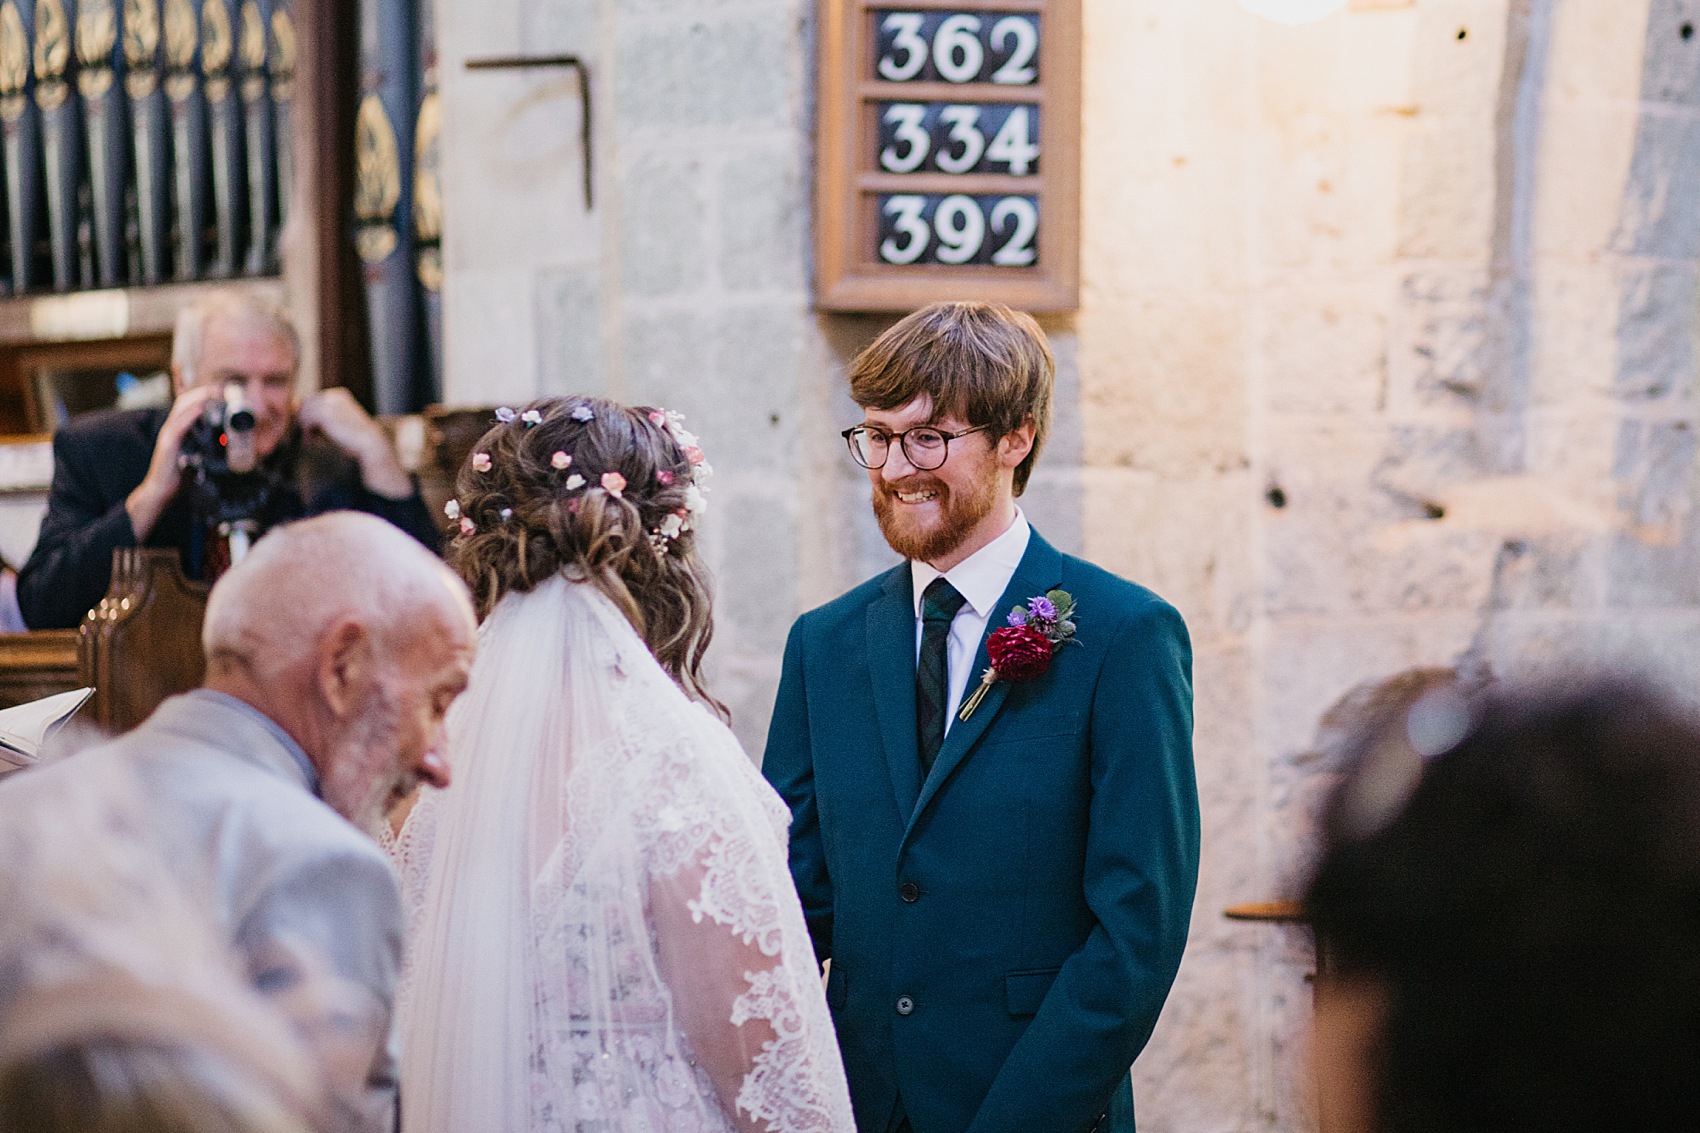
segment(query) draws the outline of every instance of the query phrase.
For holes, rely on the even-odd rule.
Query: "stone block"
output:
[[[540,392],[552,395],[575,393],[601,395],[607,391],[607,378],[603,366],[603,327],[600,290],[600,272],[597,266],[548,268],[538,272],[536,298],[537,347]]]
[[[1647,9],[1644,63],[1641,96],[1646,102],[1700,107],[1700,45],[1693,37],[1693,29],[1700,25],[1700,0],[1652,0]],[[1687,39],[1681,34],[1685,25],[1691,30]]]
[[[1388,331],[1383,302],[1391,299],[1392,285],[1372,275],[1355,284],[1320,288],[1282,287],[1268,292],[1262,349],[1265,387],[1270,410],[1276,413],[1331,414],[1374,413],[1386,408]]]
[[[1077,467],[1084,462],[1084,440],[1081,407],[1081,375],[1079,337],[1072,323],[1042,322],[1056,365],[1051,428],[1038,467],[1053,469]]]
[[[1581,403],[1600,402],[1611,397],[1620,363],[1617,341],[1624,287],[1615,266],[1622,261],[1616,257],[1587,263],[1542,258],[1533,282],[1531,301],[1534,322],[1539,328],[1530,341],[1529,404],[1537,410],[1561,410]],[[1634,270],[1633,261],[1624,264],[1623,271]]]
[[[1324,713],[1359,685],[1383,680],[1414,669],[1453,667],[1477,635],[1482,619],[1473,612],[1357,618],[1272,617],[1260,663],[1265,711],[1261,732],[1272,776],[1303,777],[1317,764],[1316,735]],[[1272,836],[1285,840],[1286,832],[1271,829]]]
[[[1494,619],[1488,639],[1495,673],[1526,682],[1571,679],[1583,673],[1614,673],[1648,680],[1693,710],[1700,707],[1700,685],[1694,678],[1700,671],[1700,612],[1687,608],[1626,612],[1620,610],[1578,614],[1508,613]]]
[[[718,260],[720,281],[728,291],[783,291],[801,294],[808,285],[806,273],[809,218],[804,180],[798,162],[802,155],[793,138],[774,148],[732,150],[718,174]]]
[[[1624,265],[1616,331],[1617,363],[1611,391],[1618,397],[1630,400],[1686,399],[1693,393],[1697,323],[1700,313],[1700,291],[1695,263],[1633,262]]]
[[[1228,470],[1246,465],[1246,321],[1243,304],[1231,297],[1195,298],[1182,294],[1114,304],[1088,304],[1079,317],[1086,461],[1097,466],[1123,466],[1181,476],[1194,475],[1202,469]]]
[[[1151,589],[1176,606],[1187,623],[1195,643],[1212,643],[1248,632],[1253,602],[1250,522],[1260,499],[1248,473],[1216,474],[1202,471],[1189,478],[1168,478],[1122,469],[1092,468],[1085,474],[1083,512],[1085,557],[1112,572]]]
[[[1389,318],[1387,407],[1396,414],[1427,408],[1468,405],[1480,396],[1487,386],[1494,361],[1493,282],[1484,267],[1424,264],[1412,267],[1400,282]]]
[[[521,267],[507,270],[464,268],[446,275],[444,290],[444,348],[445,354],[444,401],[448,404],[476,405],[525,402],[539,393],[533,294],[535,281],[531,270]]]
[[[688,154],[662,150],[632,154],[620,176],[622,198],[619,207],[621,284],[628,295],[650,297],[700,291],[712,286],[708,239],[704,222],[708,213],[703,161]]]
[[[751,307],[725,307],[707,312],[660,307],[629,315],[628,391],[633,401],[667,405],[686,414],[718,473],[785,474],[797,443],[793,410],[804,357],[804,312],[794,308],[763,305]]]
[[[720,618],[733,628],[732,640],[740,654],[780,655],[790,626],[797,613],[798,559],[795,524],[790,512],[772,497],[754,492],[727,491],[715,493],[708,522],[718,526],[728,554],[718,578],[717,609]]]
[[[1548,80],[1548,100],[1597,100],[1631,104],[1641,99],[1649,76],[1644,65],[1647,45],[1652,0],[1567,0],[1554,6],[1552,42]],[[1656,22],[1662,34],[1680,40],[1681,19],[1671,22],[1662,17]]]
[[[796,124],[801,105],[796,82],[800,69],[797,16],[780,9],[721,14],[692,4],[678,14],[623,21],[620,26],[615,99],[616,114],[623,128],[671,131],[707,126],[784,127]]]
[[[516,5],[520,10],[521,35],[517,42],[525,43],[528,54],[576,54],[590,61],[598,54],[601,6],[598,0],[521,0]]]
[[[1541,143],[1536,163],[1530,239],[1533,255],[1541,259],[1543,268],[1554,257],[1597,268],[1600,253],[1610,248],[1619,225],[1624,193],[1632,165],[1639,114],[1635,102],[1573,98],[1548,98],[1542,102]]]
[[[1690,420],[1627,420],[1619,423],[1613,474],[1618,486],[1620,511],[1628,522],[1641,527],[1660,528],[1685,520],[1693,512],[1695,479],[1696,428]]]
[[[1691,261],[1700,256],[1700,114],[1659,109],[1644,112],[1638,125],[1634,153],[1619,226],[1613,241],[1613,249],[1627,254]]]
[[[1076,468],[1048,468],[1041,466],[1036,470],[1018,503],[1029,521],[1053,545],[1066,553],[1080,554],[1083,547],[1083,492],[1080,470]]]
[[[1700,609],[1700,528],[1690,516],[1679,538],[1670,542],[1649,542],[1629,532],[1618,532],[1606,542],[1604,558],[1608,572],[1608,602],[1612,607],[1635,609]]]

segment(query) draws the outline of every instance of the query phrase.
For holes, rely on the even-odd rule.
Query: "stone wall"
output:
[[[1248,16],[1231,0],[1086,0],[1082,310],[1047,323],[1060,363],[1057,433],[1024,506],[1047,536],[1169,596],[1194,632],[1205,859],[1192,943],[1170,1006],[1135,1074],[1146,1133],[1311,1128],[1302,1056],[1311,956],[1300,932],[1226,923],[1224,905],[1292,893],[1302,874],[1313,808],[1331,773],[1322,719],[1358,689],[1422,667],[1523,674],[1578,660],[1650,666],[1679,688],[1700,668],[1700,528],[1694,521],[1696,270],[1700,257],[1700,0],[1378,0],[1294,30]],[[752,753],[759,751],[789,620],[891,562],[836,432],[857,418],[844,393],[844,364],[887,320],[820,316],[809,305],[813,0],[442,0],[448,397],[469,404],[580,390],[670,405],[689,413],[717,469],[706,546],[721,585],[712,675]],[[466,72],[465,58],[575,51],[592,65],[596,207],[582,202],[579,86],[572,74]]]

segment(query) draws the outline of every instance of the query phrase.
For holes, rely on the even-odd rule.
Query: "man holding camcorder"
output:
[[[402,469],[386,434],[345,389],[323,390],[297,406],[295,385],[299,351],[296,334],[283,312],[246,294],[220,290],[185,309],[177,319],[171,372],[177,397],[170,408],[90,414],[61,428],[54,438],[55,469],[49,504],[35,549],[19,575],[18,596],[25,623],[36,629],[76,626],[108,589],[113,549],[135,546],[179,548],[187,575],[212,581],[264,531],[281,522],[333,510],[359,509],[390,521],[435,551],[438,533],[411,477]]]

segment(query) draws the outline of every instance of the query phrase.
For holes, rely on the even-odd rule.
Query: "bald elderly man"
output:
[[[209,565],[223,561],[216,534],[197,521],[178,465],[185,436],[209,400],[220,397],[227,382],[240,382],[256,413],[255,450],[261,472],[274,474],[278,485],[257,520],[261,531],[273,524],[333,510],[356,509],[385,518],[436,551],[438,533],[411,477],[402,469],[385,434],[345,389],[322,390],[297,407],[298,337],[284,312],[243,291],[217,290],[181,311],[174,336],[172,370],[176,399],[171,407],[90,414],[60,428],[54,439],[55,468],[47,512],[34,550],[18,577],[18,601],[25,624],[34,629],[75,627],[108,590],[113,549],[139,546],[178,549],[189,578],[212,577]]]
[[[322,1059],[343,1129],[393,1131],[398,1098],[391,1012],[403,945],[404,915],[393,872],[372,837],[395,804],[421,784],[444,788],[450,777],[443,753],[445,713],[467,682],[477,631],[465,588],[443,563],[389,523],[347,511],[297,522],[269,534],[212,589],[204,627],[207,675],[204,687],[166,701],[136,731],[0,783],[0,816],[52,794],[52,781],[129,775],[140,784],[140,808],[165,840],[171,867],[188,890],[202,896],[246,964],[253,985],[284,1008]]]

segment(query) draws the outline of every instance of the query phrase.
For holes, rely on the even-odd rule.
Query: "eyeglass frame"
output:
[[[906,460],[918,471],[935,471],[948,462],[950,441],[992,428],[989,423],[952,433],[933,425],[924,424],[893,434],[887,434],[886,446],[888,455],[878,466],[865,463],[858,453],[857,444],[853,438],[855,433],[875,431],[872,427],[863,424],[848,428],[840,434],[846,442],[854,461],[866,470],[875,471],[882,469],[888,461],[893,441],[901,449]],[[943,456],[938,463],[929,467],[923,467],[917,463],[907,448],[906,440],[909,435],[917,431],[930,431],[939,434],[943,441]]]

